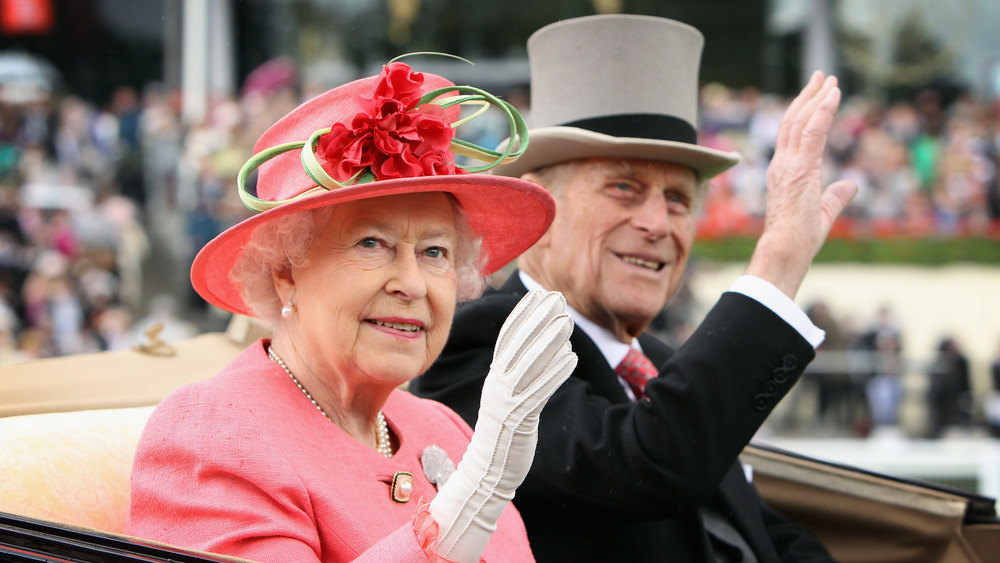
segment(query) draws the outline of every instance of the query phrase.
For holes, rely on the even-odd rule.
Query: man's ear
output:
[[[544,188],[554,196],[549,188],[543,184],[542,178],[536,172],[526,172],[519,178],[521,179],[538,185]],[[548,246],[550,241],[550,234],[552,230],[552,226],[551,225],[542,236],[535,243],[532,248],[538,247],[540,248]],[[531,251],[530,247],[526,252],[526,253]],[[558,215],[558,204],[556,212]]]
[[[520,179],[531,182],[540,186],[544,188],[548,189],[542,182],[541,177],[537,173],[533,172],[525,172],[520,178]]]

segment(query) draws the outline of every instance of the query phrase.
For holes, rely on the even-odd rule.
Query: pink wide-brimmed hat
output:
[[[439,76],[416,72],[402,62],[386,64],[381,74],[347,83],[301,104],[266,131],[255,144],[253,157],[243,166],[238,178],[241,199],[251,209],[259,213],[224,231],[200,250],[191,268],[193,288],[208,302],[227,311],[251,316],[255,314],[244,301],[240,285],[229,276],[253,230],[269,221],[298,212],[368,198],[425,192],[451,193],[463,209],[474,232],[481,237],[486,259],[483,276],[497,271],[528,248],[549,228],[556,210],[550,194],[534,184],[514,178],[479,173],[518,157],[527,145],[526,127],[520,115],[508,104],[479,89],[455,85]],[[513,138],[519,138],[519,147],[496,152],[453,137],[455,127],[492,107],[506,114]],[[480,166],[464,166],[456,163],[456,153],[486,162]],[[254,196],[245,186],[251,173],[259,168]],[[480,110],[462,119],[460,105],[478,105]]]

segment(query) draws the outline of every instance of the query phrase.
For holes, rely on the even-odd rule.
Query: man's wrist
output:
[[[729,291],[740,293],[759,302],[776,314],[792,327],[808,342],[816,349],[825,340],[825,331],[815,326],[806,314],[781,290],[767,280],[753,275],[744,275],[734,281]]]
[[[745,274],[765,280],[778,289],[790,299],[794,299],[808,270],[811,260],[801,258],[804,250],[794,248],[795,244],[790,244],[787,240],[782,240],[781,244],[777,244],[777,239],[765,232],[758,242]],[[798,241],[796,244],[805,244],[805,241]],[[771,244],[769,240],[774,240],[776,244]]]

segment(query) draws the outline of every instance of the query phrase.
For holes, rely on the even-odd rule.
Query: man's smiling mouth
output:
[[[635,256],[625,255],[618,255],[619,258],[628,263],[635,265],[654,271],[660,271],[665,266],[665,262],[657,262],[643,259]]]

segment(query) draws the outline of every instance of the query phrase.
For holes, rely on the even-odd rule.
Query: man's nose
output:
[[[661,193],[649,195],[635,210],[632,223],[635,227],[644,232],[648,238],[655,240],[665,237],[669,233],[670,221],[668,207],[665,195]]]

